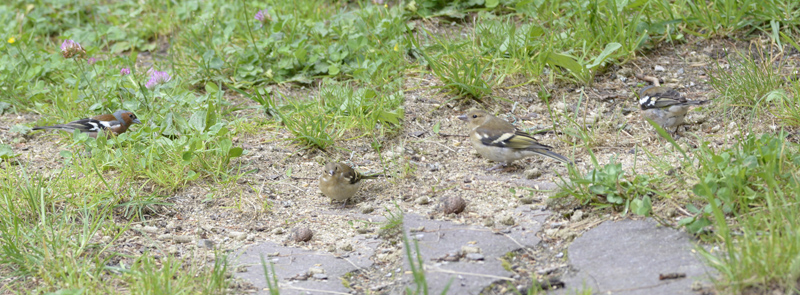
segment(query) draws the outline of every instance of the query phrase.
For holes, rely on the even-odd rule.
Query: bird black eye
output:
[[[471,117],[476,118],[478,117],[478,115],[474,115]]]

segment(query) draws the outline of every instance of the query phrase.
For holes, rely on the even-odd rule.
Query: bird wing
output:
[[[522,131],[516,130],[512,133],[502,133],[492,132],[489,130],[479,127],[474,131],[480,136],[482,144],[489,146],[514,148],[515,149],[543,149],[550,150],[552,147],[538,143],[532,136]]]
[[[671,88],[661,87],[657,87],[655,88],[651,88],[650,91],[644,91],[644,95],[640,100],[640,105],[643,110],[669,107],[675,105],[683,104],[687,103],[687,99],[681,95],[678,91]]]
[[[120,125],[118,121],[100,121],[95,119],[87,118],[77,120],[69,123],[56,125],[39,127],[33,128],[34,130],[47,129],[58,129],[67,131],[78,130],[82,132],[96,132]]]
[[[339,169],[341,169],[341,174],[342,178],[351,184],[355,184],[359,182],[361,180],[360,175],[356,172],[350,167],[346,165],[339,165]]]

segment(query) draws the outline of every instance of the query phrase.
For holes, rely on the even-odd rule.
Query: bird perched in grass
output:
[[[100,115],[90,118],[86,118],[63,124],[48,126],[35,127],[31,130],[38,130],[53,129],[71,132],[77,130],[81,132],[88,133],[90,137],[96,138],[98,133],[102,132],[108,137],[126,132],[131,124],[142,124],[132,112],[124,110],[119,110],[111,114]]]
[[[688,100],[677,91],[667,87],[655,86],[651,85],[642,89],[639,93],[639,104],[645,118],[647,118],[655,122],[664,129],[675,134],[678,130],[678,127],[683,124],[686,115],[691,106],[700,105],[710,102],[708,100],[696,101],[692,101]]]
[[[343,208],[346,204],[348,199],[355,195],[363,183],[362,179],[375,179],[384,175],[364,175],[356,171],[346,164],[332,162],[325,165],[323,173],[319,178],[319,187],[323,194],[331,199],[331,202],[336,201],[344,201]]]
[[[517,160],[535,155],[539,155],[551,158],[566,163],[571,164],[572,162],[565,157],[552,151],[552,147],[538,143],[532,136],[524,132],[517,130],[512,124],[480,110],[475,110],[463,115],[457,117],[461,120],[466,121],[471,129],[469,136],[472,144],[479,154],[488,159],[497,162],[501,163],[487,170],[490,171],[506,166]]]

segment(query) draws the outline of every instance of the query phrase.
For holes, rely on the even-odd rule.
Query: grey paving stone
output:
[[[691,287],[694,281],[708,282],[708,273],[713,273],[713,269],[706,266],[692,250],[695,247],[687,233],[660,226],[653,220],[624,220],[615,222],[607,221],[576,239],[568,248],[568,258],[570,265],[578,269],[577,273],[565,275],[562,279],[566,284],[566,289],[549,292],[549,294],[576,294],[577,291],[591,289],[593,294],[642,294],[653,295],[696,294]],[[660,280],[659,275],[670,273],[682,273],[687,276],[681,279],[667,280]]]
[[[404,229],[410,238],[418,241],[425,268],[429,294],[440,294],[447,284],[452,281],[447,294],[477,294],[494,281],[508,280],[512,274],[505,270],[498,259],[507,253],[521,248],[533,246],[539,243],[540,239],[535,235],[539,230],[543,221],[549,213],[545,212],[522,209],[518,209],[514,217],[517,221],[517,225],[513,227],[506,227],[498,233],[494,233],[492,229],[481,226],[460,225],[452,222],[431,220],[418,215],[407,214],[404,218]],[[463,258],[456,262],[434,261],[434,259],[446,257],[448,253],[459,252],[463,246],[480,248],[480,254],[484,256],[483,260],[476,261]],[[413,290],[415,288],[412,275],[406,274],[403,279],[405,284]],[[409,232],[410,229],[417,229],[424,225],[424,232]],[[407,257],[404,261],[405,270],[410,270]],[[413,249],[412,241],[412,256],[416,259]]]
[[[297,294],[337,294],[334,292],[349,293],[349,289],[345,288],[339,278],[351,271],[372,266],[371,257],[380,240],[358,236],[353,239],[359,241],[353,243],[354,251],[348,253],[346,257],[338,258],[328,252],[319,252],[284,246],[270,242],[253,245],[240,252],[236,260],[236,265],[244,265],[246,272],[236,272],[233,276],[249,281],[259,290],[256,294],[269,294],[260,257],[263,253],[265,261],[272,262],[279,281],[280,294],[284,295]],[[304,273],[308,273],[309,277],[307,280],[292,280],[290,279]],[[308,272],[312,267],[324,269],[324,274]],[[267,254],[278,253],[276,257],[267,257]]]

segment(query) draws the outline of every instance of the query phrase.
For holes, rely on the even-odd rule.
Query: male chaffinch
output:
[[[129,128],[131,124],[141,124],[141,121],[137,119],[136,115],[129,111],[119,110],[111,114],[100,115],[90,118],[86,118],[63,124],[35,127],[31,130],[37,130],[54,129],[72,132],[75,130],[82,132],[88,133],[90,137],[96,138],[99,132],[103,132],[108,137],[124,133]]]
[[[645,118],[652,120],[669,132],[677,133],[678,127],[684,123],[685,116],[691,106],[696,105],[701,105],[709,102],[709,100],[695,101],[688,100],[677,91],[667,87],[655,86],[651,85],[642,89],[639,93],[639,104]]]
[[[552,147],[538,143],[531,135],[517,129],[511,124],[481,110],[475,110],[463,115],[457,117],[459,119],[467,122],[471,129],[469,136],[472,144],[479,154],[488,159],[500,163],[500,164],[486,170],[490,171],[495,170],[502,166],[506,166],[516,160],[536,155],[545,156],[563,162],[570,164],[572,163],[569,159],[559,154],[552,151]]]
[[[354,170],[347,164],[331,162],[325,165],[323,173],[319,178],[319,184],[321,192],[332,200],[330,201],[344,201],[343,208],[346,204],[348,199],[352,197],[359,189],[363,185],[362,179],[371,179],[383,176],[381,175],[364,175]]]

